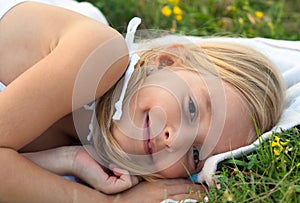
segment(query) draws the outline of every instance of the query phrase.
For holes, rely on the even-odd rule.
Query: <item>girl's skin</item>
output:
[[[111,193],[126,190],[138,182],[135,178],[118,169],[113,169],[116,176],[108,176],[90,156],[79,146],[56,148],[61,146],[72,145],[78,138],[72,120],[72,92],[77,73],[86,59],[95,49],[108,44],[112,50],[105,50],[96,54],[91,58],[91,67],[98,68],[104,61],[112,65],[108,67],[100,67],[107,70],[102,78],[96,91],[96,98],[100,97],[123,75],[128,63],[128,50],[123,38],[113,29],[76,13],[55,7],[38,3],[26,2],[13,7],[0,21],[0,79],[7,87],[0,95],[0,166],[0,177],[1,181],[0,192],[0,202],[108,202],[120,200],[125,203],[142,198],[150,202],[164,200],[166,190],[169,198],[180,199],[185,198],[188,186],[195,190],[201,189],[185,180],[162,180],[152,184],[148,183],[142,183],[130,190],[125,191],[116,196],[112,196],[96,191],[100,190],[107,193]],[[95,189],[63,179],[60,175],[68,173],[79,176]],[[85,104],[95,99],[87,97],[82,99],[81,103]],[[88,116],[82,124],[88,126],[89,121]],[[53,150],[37,153],[31,153],[47,149]],[[110,57],[104,57],[106,51],[110,53]],[[17,152],[32,152],[22,155]],[[101,185],[107,185],[104,189]],[[34,161],[37,165],[27,159]]]
[[[235,149],[250,142],[244,137],[254,132],[253,125],[250,117],[242,103],[239,93],[233,89],[230,85],[212,77],[203,75],[169,66],[163,69],[157,69],[150,74],[140,89],[133,94],[128,106],[130,110],[126,114],[126,106],[121,120],[117,122],[113,129],[113,134],[116,139],[124,151],[130,154],[137,155],[143,160],[148,160],[145,167],[157,166],[153,170],[164,177],[169,178],[188,177],[187,168],[191,175],[201,171],[205,159],[212,155]],[[143,138],[145,132],[149,132],[150,141],[152,153],[147,153],[145,141],[140,138]],[[144,127],[147,120],[149,118],[149,128]],[[207,141],[209,133],[212,138],[212,142]],[[195,157],[195,150],[199,155]],[[221,96],[225,96],[223,101]]]

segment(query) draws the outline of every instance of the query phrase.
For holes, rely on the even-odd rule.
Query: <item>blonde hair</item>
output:
[[[283,94],[284,90],[281,80],[273,64],[262,54],[248,47],[232,43],[214,42],[209,41],[197,45],[191,44],[179,44],[160,46],[155,47],[140,53],[140,61],[136,66],[132,78],[129,83],[125,98],[127,97],[142,84],[147,75],[147,67],[154,65],[161,68],[165,66],[171,66],[175,64],[190,71],[204,71],[219,77],[224,81],[231,85],[243,95],[244,102],[254,121],[261,134],[274,126],[280,118],[284,104]],[[134,174],[140,174],[145,179],[150,180],[154,177],[160,177],[156,174],[152,174],[133,160],[131,160],[121,148],[114,138],[111,132],[113,126],[112,117],[114,110],[114,104],[119,97],[123,82],[123,77],[119,82],[114,86],[103,96],[100,99],[96,109],[100,132],[93,135],[93,141],[97,152],[104,164],[108,164],[112,162]],[[254,141],[255,135],[249,140]]]

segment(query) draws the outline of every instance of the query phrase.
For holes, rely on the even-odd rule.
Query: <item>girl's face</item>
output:
[[[146,79],[144,83],[130,98],[125,104],[123,108],[123,114],[120,121],[115,121],[112,130],[112,134],[122,148],[131,158],[135,160],[146,168],[167,178],[188,177],[187,169],[192,174],[200,171],[203,166],[205,160],[212,155],[238,148],[247,144],[247,137],[255,132],[250,115],[246,110],[242,102],[240,95],[228,84],[213,76],[207,76],[194,72],[181,69],[172,68],[172,69],[165,68],[153,71]]]

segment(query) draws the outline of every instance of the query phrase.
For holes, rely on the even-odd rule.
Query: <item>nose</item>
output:
[[[164,138],[162,139],[164,139],[164,143],[166,147],[170,147],[171,143],[170,141],[171,137],[170,139],[170,134],[169,130],[165,130],[164,134]]]
[[[157,151],[162,151],[160,150],[167,149],[169,151],[173,151],[171,150],[171,146],[174,138],[174,129],[173,131],[172,127],[165,127],[158,137],[157,138],[156,143],[156,147]]]

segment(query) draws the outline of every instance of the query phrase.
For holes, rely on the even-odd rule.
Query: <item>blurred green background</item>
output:
[[[159,29],[187,35],[206,36],[230,36],[253,37],[263,37],[276,39],[295,40],[300,40],[300,0],[206,0],[84,0],[90,2],[96,6],[102,11],[109,21],[110,25],[122,33],[126,32],[126,28],[127,24],[132,17],[137,16],[141,17],[143,21],[140,29]]]

